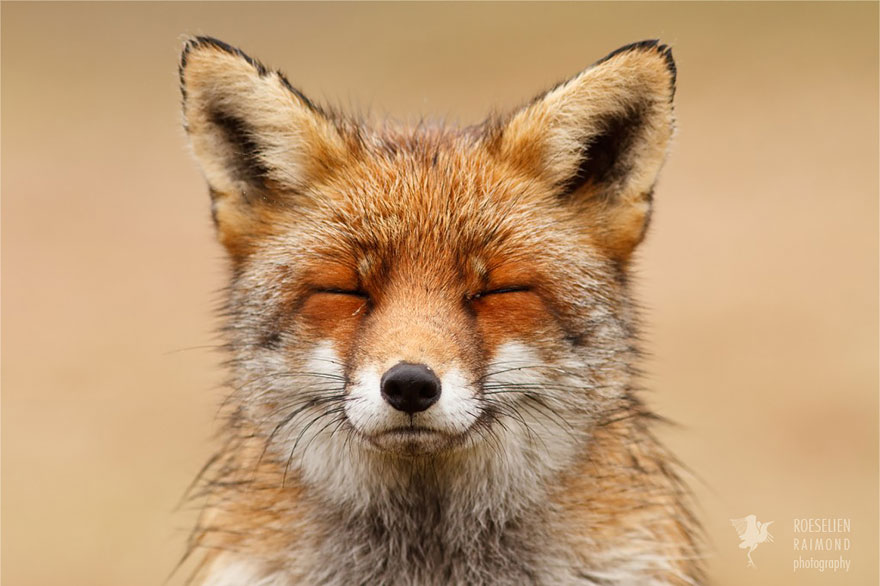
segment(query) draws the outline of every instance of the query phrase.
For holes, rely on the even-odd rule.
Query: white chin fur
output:
[[[516,495],[523,501],[541,499],[549,477],[566,467],[582,444],[581,430],[588,428],[587,422],[573,413],[566,413],[566,405],[549,400],[552,410],[523,403],[519,393],[500,393],[491,397],[503,408],[489,431],[473,426],[483,411],[482,403],[460,369],[451,369],[441,375],[441,397],[432,407],[412,417],[415,425],[438,432],[413,438],[386,433],[394,428],[410,426],[410,416],[394,409],[382,398],[379,386],[381,375],[377,369],[367,369],[355,375],[344,406],[347,423],[341,428],[316,424],[304,432],[297,430],[291,436],[298,441],[290,460],[292,469],[299,469],[305,482],[321,489],[323,495],[332,500],[362,506],[393,489],[395,484],[406,481],[407,473],[418,461],[407,463],[394,459],[406,454],[428,454],[437,470],[447,470],[449,488],[462,495],[475,491],[468,499],[477,499],[488,506]],[[539,353],[525,344],[516,342],[501,345],[486,370],[486,389],[510,383],[524,384],[541,394],[541,384],[558,384],[567,377],[542,366]],[[315,348],[308,365],[309,371],[341,376],[344,369],[330,342],[325,342]],[[382,436],[384,431],[386,446],[364,438]],[[291,455],[293,445],[282,445],[281,449]],[[450,451],[441,449],[455,444],[461,448]],[[554,413],[565,415],[565,420],[558,419]],[[464,441],[451,442],[456,436]],[[504,410],[505,405],[517,408]]]

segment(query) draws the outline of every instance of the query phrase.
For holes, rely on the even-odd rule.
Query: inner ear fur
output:
[[[221,239],[231,251],[244,248],[245,241],[271,223],[265,216],[272,213],[272,206],[287,194],[301,192],[333,171],[347,155],[346,143],[334,120],[291,85],[280,72],[270,70],[238,49],[210,37],[192,37],[185,41],[180,61],[180,74],[184,121],[193,151],[206,177],[212,197],[212,209]]]
[[[512,115],[496,137],[494,147],[499,157],[545,182],[563,202],[585,215],[584,223],[597,243],[612,257],[625,260],[643,237],[650,216],[652,193],[674,129],[673,102],[676,71],[670,48],[655,41],[645,41],[620,48],[578,75],[554,88]]]

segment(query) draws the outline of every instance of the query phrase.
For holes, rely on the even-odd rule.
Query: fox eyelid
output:
[[[473,300],[485,297],[491,295],[530,291],[532,289],[527,286],[512,286],[506,287],[479,292],[475,294],[468,295],[468,300]]]
[[[345,295],[369,299],[369,294],[365,291],[359,289],[355,290],[350,290],[335,288],[317,288],[313,291],[316,293],[321,293],[339,295]]]

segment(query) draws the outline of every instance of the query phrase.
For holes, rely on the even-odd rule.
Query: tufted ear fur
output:
[[[595,240],[614,258],[624,261],[643,237],[650,215],[652,192],[673,131],[673,100],[676,71],[670,48],[655,41],[643,41],[617,50],[572,79],[554,88],[516,113],[506,122],[496,143],[499,156],[552,185],[559,196],[586,216],[585,221]]]
[[[212,210],[221,241],[235,254],[242,252],[249,238],[264,225],[265,215],[279,202],[281,194],[298,192],[327,174],[345,157],[345,141],[329,116],[289,84],[281,73],[269,70],[239,50],[210,37],[192,37],[185,42],[180,61],[180,75],[185,124],[193,150],[202,167],[212,194]]]

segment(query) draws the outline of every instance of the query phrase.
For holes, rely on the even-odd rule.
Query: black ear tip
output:
[[[663,44],[658,44],[656,47],[657,51],[664,57],[667,68],[671,75],[673,90],[675,86],[677,74],[677,67],[672,53],[672,49],[669,45]]]
[[[204,46],[209,45],[219,48],[230,46],[215,38],[207,36],[200,36],[184,35],[183,46],[180,56],[180,70],[185,69],[189,55],[194,51]]]
[[[187,34],[183,36],[183,53],[186,54],[193,50],[206,46],[210,46],[224,51],[230,53],[234,53],[238,50],[226,43],[214,37],[202,35],[191,35]]]
[[[613,51],[595,63],[594,66],[609,60],[614,57],[621,54],[634,51],[655,52],[664,58],[666,65],[671,77],[671,84],[674,92],[676,82],[677,70],[675,62],[672,53],[672,48],[668,45],[663,43],[658,39],[648,39],[625,45]]]
[[[183,41],[183,46],[180,57],[179,66],[179,75],[181,92],[185,103],[187,98],[185,71],[191,54],[195,52],[206,48],[210,50],[219,51],[244,60],[263,78],[273,72],[288,90],[294,94],[309,108],[315,112],[325,115],[324,111],[316,105],[297,89],[293,87],[284,75],[279,71],[272,71],[259,61],[253,58],[240,49],[214,37],[198,35],[185,35]]]
[[[218,39],[210,36],[194,35],[188,35],[184,37],[184,42],[179,61],[179,77],[182,96],[185,103],[186,97],[185,71],[190,56],[193,52],[207,47],[208,48],[226,53],[240,58],[244,60],[256,70],[260,76],[266,76],[269,70],[261,63],[248,55],[241,50]]]
[[[192,52],[206,47],[226,53],[243,59],[258,71],[261,76],[267,74],[268,70],[264,65],[257,60],[251,57],[242,50],[214,37],[197,35],[198,36],[186,36],[180,58],[180,68],[181,72],[185,69],[188,57]]]
[[[620,54],[630,52],[637,51],[654,52],[660,54],[665,60],[670,71],[674,74],[676,69],[675,63],[672,54],[672,50],[670,46],[661,42],[659,39],[648,39],[625,45],[615,50],[596,62],[596,66]]]

